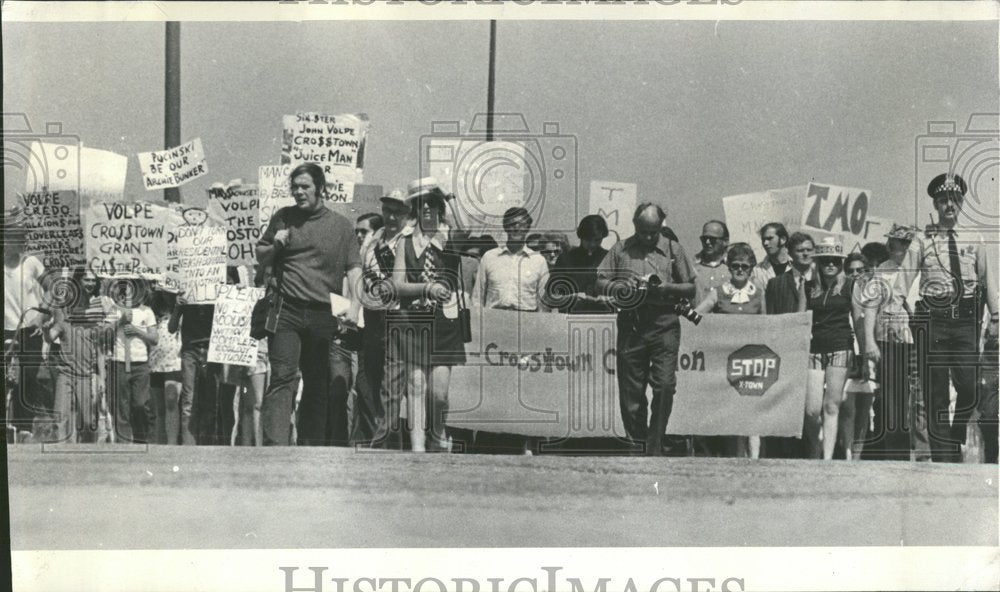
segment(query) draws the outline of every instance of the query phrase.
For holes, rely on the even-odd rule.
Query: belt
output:
[[[973,319],[977,317],[979,313],[977,309],[978,299],[973,297],[961,298],[958,302],[945,306],[936,306],[932,307],[927,305],[926,301],[918,301],[918,306],[928,313],[931,317],[954,320],[965,319]]]
[[[291,305],[300,308],[311,310],[317,310],[321,311],[325,310],[330,311],[330,304],[327,302],[319,302],[302,300],[286,296],[283,296],[282,299],[285,305]]]

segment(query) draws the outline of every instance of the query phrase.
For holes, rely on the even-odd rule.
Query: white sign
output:
[[[228,259],[231,265],[253,265],[256,261],[255,247],[262,233],[259,222],[259,206],[258,187],[253,184],[243,184],[239,178],[226,185],[219,183],[214,184],[208,189],[209,207],[209,214],[221,220],[226,233]]]
[[[99,277],[141,277],[147,279],[162,279],[167,266],[166,257],[167,243],[166,228],[171,217],[171,209],[144,202],[131,203],[92,201],[86,211],[83,225],[86,257],[88,268]]]
[[[590,199],[588,213],[600,215],[606,220],[610,235],[601,243],[604,248],[609,249],[617,242],[634,234],[634,226],[632,222],[632,217],[637,206],[637,184],[609,181],[591,181],[590,188]]]
[[[77,191],[83,203],[89,200],[113,201],[123,199],[128,162],[127,157],[107,151],[84,147],[74,144],[54,144],[36,141],[31,144],[29,172],[25,184],[25,192],[30,193],[42,191]]]
[[[273,214],[282,207],[294,205],[295,201],[290,192],[289,175],[292,169],[291,165],[265,165],[259,167],[258,178],[259,212],[259,221],[261,235],[265,231]]]
[[[200,138],[196,138],[179,146],[161,151],[143,152],[138,153],[138,158],[144,181],[144,186],[147,191],[157,190],[170,187],[177,187],[206,174],[208,169],[202,145]]]
[[[258,341],[250,337],[250,323],[253,307],[266,291],[262,287],[243,287],[223,284],[218,286],[218,293],[215,305],[212,329],[207,357],[208,362],[254,367],[256,364]]]
[[[806,190],[806,186],[796,186],[787,188],[723,197],[723,203],[726,224],[730,232],[730,244],[745,242],[753,248],[758,261],[762,261],[765,256],[761,243],[759,231],[766,223],[777,222],[783,224],[789,234],[799,230]]]
[[[301,112],[294,115],[284,115],[283,122],[282,164],[288,164],[294,167],[307,161],[322,165],[327,181],[326,192],[327,201],[338,203],[349,203],[353,201],[354,183],[362,183],[364,151],[369,122],[364,114],[327,115],[313,112]]]
[[[220,227],[184,225],[175,229],[177,240],[176,246],[179,284],[188,302],[192,304],[215,302],[218,285],[226,282],[226,230]]]
[[[845,235],[853,235],[855,241],[864,236],[870,203],[870,190],[810,183],[807,190],[801,218],[801,223],[804,231],[819,230],[829,233],[837,233]]]

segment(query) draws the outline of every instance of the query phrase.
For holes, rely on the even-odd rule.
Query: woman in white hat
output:
[[[460,255],[446,246],[449,239],[448,228],[444,222],[446,197],[432,177],[410,182],[407,201],[411,206],[411,216],[417,221],[409,234],[404,237],[396,256],[392,281],[400,300],[401,330],[389,329],[390,342],[394,342],[398,357],[406,366],[409,425],[412,451],[447,452],[449,448],[444,421],[448,407],[448,391],[452,366],[464,364],[466,358],[456,297],[460,289]]]
[[[804,435],[807,457],[829,460],[833,458],[837,435],[839,412],[846,380],[853,356],[853,334],[851,322],[853,281],[847,278],[843,272],[845,256],[841,238],[827,235],[815,243],[816,273],[808,289],[807,308],[813,312],[810,365],[807,389]]]

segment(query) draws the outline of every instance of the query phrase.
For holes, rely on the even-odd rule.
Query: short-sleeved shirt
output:
[[[132,325],[143,330],[147,330],[151,327],[157,327],[157,322],[151,308],[145,305],[141,305],[132,309]],[[148,355],[146,343],[137,336],[132,336],[127,339],[130,354],[129,361],[136,363],[148,361]],[[125,350],[126,344],[126,338],[123,327],[117,327],[113,359],[117,362],[126,362]],[[120,309],[112,312],[114,321],[122,318],[123,313]]]
[[[810,353],[828,353],[853,349],[854,341],[851,326],[851,318],[853,287],[853,282],[846,279],[839,288],[832,286],[827,290],[809,293],[807,309],[813,311],[812,334]]]
[[[713,264],[707,264],[702,261],[700,257],[696,256],[693,268],[697,276],[695,281],[696,293],[694,298],[691,303],[696,306],[704,300],[712,291],[726,283],[731,279],[731,274],[723,259]]]
[[[693,283],[697,276],[682,246],[677,242],[661,236],[655,246],[651,249],[644,246],[637,237],[633,236],[618,243],[608,252],[597,269],[597,278],[605,280],[628,279],[656,274],[665,282],[676,283]],[[676,304],[676,299],[659,295],[655,296],[649,295],[644,304],[655,306],[670,307]]]
[[[474,288],[474,302],[489,308],[501,308],[528,311],[535,311],[539,309],[540,299],[548,282],[549,273],[547,262],[543,256],[525,245],[515,254],[505,245],[486,251],[481,259]]]
[[[41,261],[35,255],[24,255],[15,267],[11,268],[5,264],[4,292],[5,296],[5,330],[11,331],[17,329],[23,313],[33,307],[39,306],[42,295],[42,291],[39,280],[43,276],[45,269]],[[32,310],[25,315],[22,323],[22,327],[31,327],[36,325],[40,314]]]
[[[917,273],[921,273],[920,294],[922,298],[933,298],[937,300],[950,300],[954,295],[949,252],[949,230],[933,227],[925,234],[917,237],[911,242],[910,247],[901,269],[902,279],[907,289],[913,282]],[[997,269],[989,269],[985,255],[986,242],[982,235],[969,229],[955,228],[954,233],[962,279],[963,292],[960,297],[965,298],[974,297],[978,288],[987,284],[989,274],[997,274]]]
[[[274,266],[280,275],[281,292],[287,297],[312,303],[329,303],[330,293],[342,295],[345,276],[348,270],[361,266],[360,253],[352,225],[347,219],[324,206],[314,211],[305,211],[295,206],[280,208],[273,216],[257,246],[273,247],[275,234],[281,229],[289,229],[289,236],[283,248],[275,254]]]

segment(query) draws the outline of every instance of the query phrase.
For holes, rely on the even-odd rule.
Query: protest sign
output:
[[[208,189],[209,207],[209,214],[223,221],[223,226],[226,230],[227,248],[227,257],[231,265],[253,265],[256,261],[255,248],[262,232],[259,222],[259,197],[257,185],[251,184],[244,184],[238,178],[225,185],[218,183],[214,184]]]
[[[200,138],[196,138],[186,143],[166,150],[138,153],[138,158],[143,176],[144,186],[147,191],[158,190],[171,187],[177,187],[206,174],[208,170],[204,152]]]
[[[36,141],[31,144],[30,153],[30,170],[33,174],[27,175],[25,187],[25,193],[64,191],[76,191],[83,204],[91,200],[113,201],[123,199],[128,160],[125,156],[76,144],[55,144]]]
[[[265,165],[258,168],[259,224],[261,235],[266,229],[272,216],[278,209],[296,204],[290,193],[289,176],[292,167],[288,165]]]
[[[177,228],[186,224],[181,210],[174,208],[170,208],[167,215],[167,222],[166,226],[167,234],[165,257],[166,265],[164,272],[163,283],[168,287],[175,290],[180,290],[179,264],[177,246]]]
[[[264,288],[244,287],[222,284],[218,288],[218,294],[215,304],[212,329],[207,357],[208,362],[247,366],[255,366],[257,357],[257,340],[250,337],[250,323],[252,310],[257,301],[264,295]]]
[[[770,222],[777,222],[784,225],[789,234],[799,230],[807,186],[795,186],[786,188],[723,197],[725,220],[730,232],[730,244],[745,242],[753,248],[758,261],[762,261],[765,256],[759,233],[761,227]]]
[[[25,238],[29,250],[37,254],[46,268],[55,269],[83,264],[85,260],[83,236],[78,195],[75,191],[56,191],[20,194],[17,199],[25,214],[27,233]]]
[[[890,219],[878,216],[868,215],[861,235],[855,235],[851,233],[840,233],[843,240],[844,248],[845,253],[860,252],[861,247],[870,242],[885,243],[885,235],[892,227],[893,223]]]
[[[606,220],[610,235],[601,243],[605,249],[609,249],[619,240],[623,240],[634,233],[632,217],[637,206],[637,185],[632,183],[625,183],[610,181],[591,181],[590,188],[590,199],[588,213],[600,215]]]
[[[615,315],[576,316],[473,309],[473,341],[467,346],[469,362],[452,370],[447,425],[480,431],[513,433],[539,437],[626,437],[621,420],[617,386]],[[811,325],[811,313],[781,315],[707,315],[696,329],[685,332],[678,358],[677,386],[667,434],[801,436]]]
[[[226,282],[226,230],[222,227],[185,225],[175,228],[179,287],[183,291],[188,302],[192,304],[211,303],[215,301],[218,286]]]
[[[871,192],[867,190],[814,183],[810,183],[807,189],[801,220],[803,231],[819,230],[829,233],[845,235],[845,248],[848,241],[855,243],[864,236],[870,205]]]
[[[161,279],[166,269],[166,227],[170,219],[170,209],[145,202],[124,203],[120,202],[92,201],[86,209],[84,219],[84,236],[87,265],[98,277],[127,277],[153,279]]]
[[[319,164],[323,168],[327,183],[327,201],[346,203],[352,202],[354,184],[362,182],[364,151],[369,122],[365,114],[355,115],[351,114],[333,115],[301,112],[294,115],[283,116],[283,139],[281,163],[295,166],[307,162]]]

